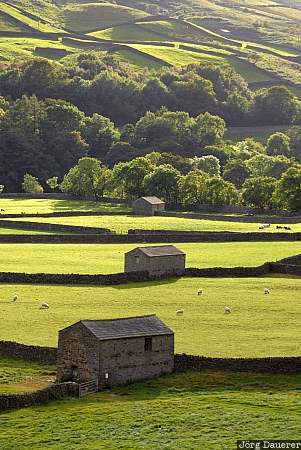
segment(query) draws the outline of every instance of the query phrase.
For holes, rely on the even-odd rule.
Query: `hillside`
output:
[[[298,28],[301,21],[301,12],[297,1],[292,7],[291,2],[281,1],[268,1],[257,2],[236,0],[226,4],[221,0],[196,0],[189,2],[156,4],[126,0],[115,3],[99,2],[58,0],[54,2],[43,0],[37,3],[32,0],[18,0],[13,3],[4,1],[0,7],[0,36],[1,62],[11,61],[15,58],[34,56],[43,56],[53,59],[60,59],[70,53],[76,53],[87,49],[106,49],[102,42],[110,44],[110,51],[115,52],[131,64],[141,67],[155,68],[166,65],[180,66],[195,62],[209,62],[220,65],[230,65],[250,83],[250,87],[272,86],[280,82],[292,88],[297,95],[301,95],[301,47]],[[119,43],[124,44],[121,50]],[[62,40],[64,36],[71,38]],[[55,33],[50,38],[49,33]]]

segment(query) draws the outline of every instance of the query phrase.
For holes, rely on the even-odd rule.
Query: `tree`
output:
[[[292,126],[288,131],[288,136],[290,140],[290,146],[293,157],[294,155],[300,162],[301,160],[301,127],[299,126]]]
[[[194,169],[180,179],[179,186],[180,198],[181,202],[185,205],[194,205],[201,204],[205,202],[205,182],[210,176],[206,173],[196,169]]]
[[[276,184],[276,180],[271,177],[254,177],[246,180],[244,184],[243,183],[242,198],[244,203],[249,206],[256,207],[264,208],[273,206],[273,202],[272,198],[275,190]]]
[[[232,183],[238,188],[240,188],[247,178],[250,176],[250,172],[245,163],[245,162],[241,160],[234,159],[229,161],[226,165],[224,169],[223,176],[224,180],[228,181]]]
[[[279,178],[287,169],[295,164],[294,160],[288,158],[284,156],[277,156],[273,157],[271,156],[258,154],[246,161],[246,166],[250,171],[253,177],[270,177]]]
[[[290,156],[291,153],[290,148],[290,138],[285,134],[281,132],[276,132],[269,137],[267,141],[266,150],[267,154],[271,156],[275,156],[279,155]]]
[[[115,143],[120,139],[120,135],[119,131],[115,128],[114,123],[109,120],[109,119],[98,114],[93,114],[93,117],[85,117],[85,118],[81,127],[81,134],[85,141],[89,146],[89,155],[96,158],[103,159],[106,155],[114,143]]]
[[[262,89],[256,92],[252,114],[255,123],[261,125],[265,124],[272,125],[293,124],[300,116],[300,107],[301,103],[287,87],[281,86],[274,86],[267,89]]]
[[[25,191],[23,192],[34,194],[43,193],[43,188],[39,182],[37,178],[31,175],[26,173],[24,176],[23,182],[22,185],[22,189]]]
[[[191,160],[192,162],[192,166],[197,169],[198,169],[203,172],[207,173],[212,176],[220,176],[220,166],[219,159],[216,157],[211,155],[201,156],[200,158],[196,157]]]
[[[53,191],[59,186],[58,181],[58,177],[54,176],[46,180],[47,185],[49,186],[52,191]]]
[[[283,173],[280,179],[277,183],[274,198],[278,205],[283,208],[287,208],[293,211],[301,211],[301,166],[289,168],[285,173]]]
[[[3,191],[5,187],[3,184],[0,184],[0,193],[3,193]]]
[[[207,112],[196,117],[194,123],[192,122],[190,129],[191,139],[192,145],[197,148],[198,147],[203,148],[207,146],[219,144],[222,140],[226,129],[224,120],[218,116],[212,115]]]
[[[175,204],[178,202],[179,194],[179,181],[181,176],[179,171],[170,165],[166,164],[167,165],[161,165],[155,168],[152,173],[146,175],[143,182],[143,186],[147,194],[151,195],[155,195],[163,199],[170,204]]]
[[[237,205],[240,200],[238,191],[233,184],[223,180],[222,178],[213,176],[205,180],[204,187],[204,200],[206,204],[217,205]]]
[[[64,178],[60,186],[62,192],[85,198],[93,198],[96,200],[101,200],[110,187],[111,175],[111,171],[98,160],[94,158],[84,157],[79,160],[77,165],[71,168]]]
[[[123,185],[123,192],[127,197],[132,198],[140,197],[144,192],[143,181],[146,175],[152,171],[154,167],[151,161],[144,157],[138,157],[127,163],[120,163],[116,165],[113,170],[113,181],[114,185]]]

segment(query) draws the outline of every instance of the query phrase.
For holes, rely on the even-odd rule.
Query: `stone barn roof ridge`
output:
[[[173,331],[169,328],[154,314],[148,315],[111,319],[87,320],[82,320],[59,331],[64,331],[74,325],[81,323],[86,328],[99,340],[106,340],[136,337],[167,335],[173,334]]]
[[[162,245],[160,246],[156,246],[138,247],[128,252],[129,253],[133,251],[134,250],[139,250],[143,252],[145,254],[150,257],[171,256],[178,255],[182,255],[186,254],[183,251],[172,245]]]
[[[144,200],[152,204],[163,204],[166,203],[159,198],[155,196],[142,196],[144,197],[140,197]]]

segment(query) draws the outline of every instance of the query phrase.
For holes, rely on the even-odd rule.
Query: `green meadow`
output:
[[[175,333],[175,352],[219,357],[292,356],[300,354],[301,338],[300,332],[301,306],[300,300],[301,290],[301,278],[268,276],[254,278],[185,278],[111,286],[82,286],[18,285],[0,284],[0,304],[1,338],[27,344],[56,346],[58,330],[83,319],[97,319],[114,318],[150,314],[157,314]],[[46,301],[50,307],[47,311],[39,309],[40,304]],[[225,306],[232,307],[232,313],[228,315],[223,314]],[[184,308],[184,316],[177,316],[175,311]],[[270,289],[270,295],[263,295],[266,287]],[[200,297],[197,292],[200,287],[204,290]],[[16,302],[11,301],[14,295],[19,295]]]
[[[56,367],[53,365],[36,363],[31,361],[25,361],[21,359],[5,358],[0,358],[0,394],[7,394],[28,392],[43,388],[50,384],[48,383],[55,380],[56,371]]]
[[[89,227],[102,227],[107,228],[118,233],[127,233],[128,229],[161,230],[186,231],[221,231],[244,232],[259,232],[263,231],[259,229],[260,223],[238,222],[219,221],[211,220],[195,219],[183,217],[166,217],[154,216],[150,217],[129,215],[107,215],[102,216],[84,216],[62,217],[52,217],[48,218],[38,217],[19,218],[10,220],[52,223],[70,225],[77,225]],[[276,229],[276,223],[263,230],[266,232],[271,232],[282,231]],[[301,231],[301,224],[289,225],[292,231]],[[107,210],[111,210],[108,206]]]
[[[216,450],[225,449],[234,450],[238,439],[260,438],[265,439],[298,439],[301,419],[300,396],[301,375],[267,375],[243,373],[205,372],[199,373],[174,374],[159,379],[102,392],[79,399],[57,401],[45,406],[32,407],[17,411],[5,412],[0,415],[0,450],[69,450],[73,449],[88,450]]]
[[[0,270],[6,272],[20,272],[35,273],[39,272],[50,273],[79,273],[83,274],[116,273],[123,271],[124,253],[138,246],[151,244],[26,244],[6,244],[2,243],[1,248]],[[186,266],[203,268],[210,267],[221,267],[254,266],[260,265],[267,261],[275,261],[301,252],[301,242],[233,242],[229,243],[173,243],[186,253]]]
[[[126,211],[129,209],[124,205],[96,202],[97,201],[76,200],[44,199],[34,199],[12,198],[0,198],[0,208],[3,210],[0,215],[0,219],[2,214],[19,214],[24,213],[28,214],[71,211],[92,211],[97,212],[108,211],[112,212],[117,211]]]

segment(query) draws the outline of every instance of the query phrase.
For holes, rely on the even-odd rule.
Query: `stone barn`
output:
[[[57,366],[57,377],[59,381],[74,381],[78,382],[97,381],[99,390],[103,388],[125,384],[132,381],[148,379],[172,372],[174,365],[174,333],[155,315],[104,320],[83,320],[59,331]]]
[[[143,197],[139,198],[132,203],[132,206],[134,214],[139,215],[149,216],[153,216],[156,214],[154,213],[165,211],[165,204],[162,200],[157,197],[153,196],[148,196],[150,197]]]
[[[168,275],[182,275],[185,270],[185,262],[186,256],[184,252],[172,245],[165,245],[159,246],[138,247],[126,253],[125,254],[125,258],[124,271],[126,272],[147,271],[150,276],[157,277]]]

